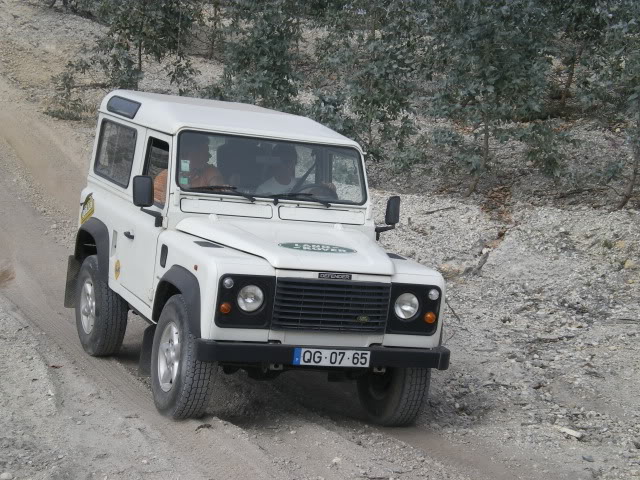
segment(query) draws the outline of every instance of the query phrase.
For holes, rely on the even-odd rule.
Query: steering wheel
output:
[[[308,183],[310,184],[305,184],[300,187],[295,193],[303,193],[306,191],[316,189],[322,190],[322,193],[318,193],[319,196],[322,196],[333,200],[337,200],[338,196],[335,190],[325,184],[319,183]],[[313,193],[312,191],[308,193]]]

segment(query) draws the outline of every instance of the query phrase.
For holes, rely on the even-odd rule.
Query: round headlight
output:
[[[433,301],[438,300],[438,299],[440,296],[440,292],[436,289],[430,289],[428,293],[428,298]]]
[[[262,305],[264,301],[264,293],[258,286],[252,285],[245,286],[239,291],[237,299],[238,306],[245,312],[253,312],[259,309]]]
[[[413,318],[417,314],[419,307],[419,303],[418,299],[414,294],[410,293],[404,293],[398,297],[395,303],[394,308],[395,313],[397,317],[403,320],[409,320]]]

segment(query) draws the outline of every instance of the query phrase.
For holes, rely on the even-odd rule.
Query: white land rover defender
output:
[[[65,306],[75,308],[77,328],[82,346],[92,356],[116,354],[122,343],[130,310],[150,323],[142,342],[141,366],[150,371],[154,401],[159,411],[177,420],[204,414],[219,369],[228,375],[244,368],[252,378],[270,379],[289,369],[327,370],[331,379],[356,379],[362,405],[372,420],[383,425],[406,425],[414,420],[428,392],[431,368],[448,369],[449,351],[441,345],[445,286],[441,274],[381,248],[376,241],[381,232],[393,228],[399,217],[399,196],[388,199],[385,227],[374,224],[361,147],[355,142],[311,120],[250,105],[118,90],[107,95],[100,107],[95,145],[86,188],[82,192],[75,252],[69,259]]]

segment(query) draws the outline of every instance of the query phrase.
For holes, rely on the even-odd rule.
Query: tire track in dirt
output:
[[[57,206],[64,211],[76,213],[79,193],[86,183],[83,176],[86,171],[86,163],[85,152],[68,142],[52,128],[53,121],[38,114],[31,105],[15,101],[15,90],[0,76],[0,136],[11,148],[49,198],[55,199]]]

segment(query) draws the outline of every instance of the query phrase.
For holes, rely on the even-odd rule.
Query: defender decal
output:
[[[318,278],[322,279],[343,280],[352,280],[352,274],[344,273],[343,273],[322,272],[318,274]]]
[[[285,248],[313,252],[346,254],[347,253],[356,253],[356,250],[345,247],[324,244],[306,243],[301,243],[293,242],[291,243],[280,243],[279,246]]]

